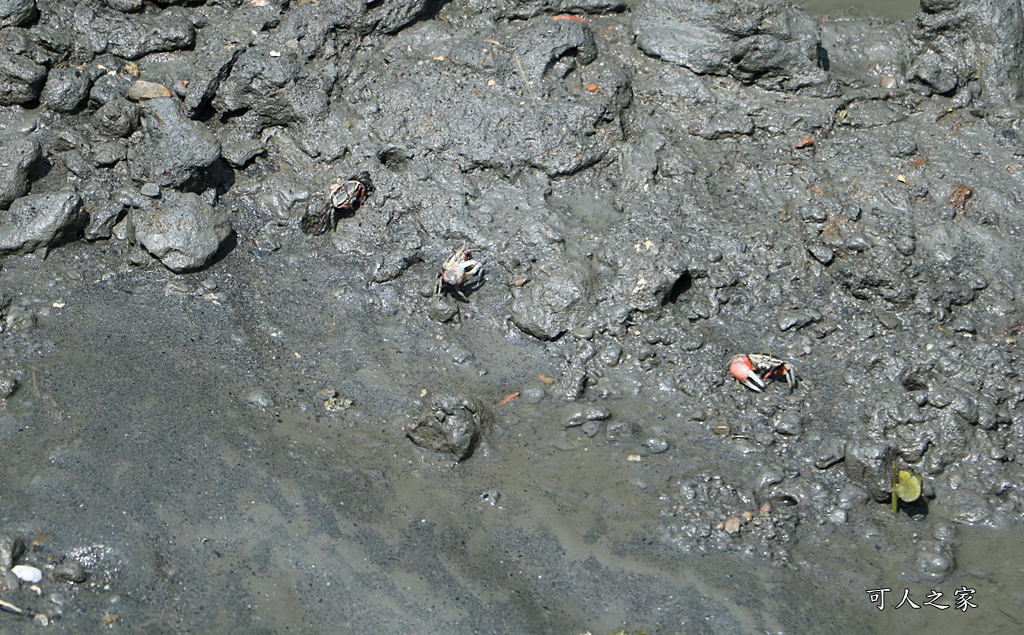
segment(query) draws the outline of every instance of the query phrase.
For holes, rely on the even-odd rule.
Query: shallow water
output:
[[[877,16],[900,20],[912,18],[918,10],[919,4],[917,0],[805,0],[797,3],[807,11],[816,14],[834,14],[851,9],[855,9],[865,16]]]

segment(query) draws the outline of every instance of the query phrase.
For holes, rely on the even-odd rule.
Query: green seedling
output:
[[[892,465],[892,482],[891,497],[893,514],[897,513],[899,500],[909,503],[916,501],[921,496],[922,486],[922,479],[921,475],[917,474],[910,469],[898,470],[895,461]]]

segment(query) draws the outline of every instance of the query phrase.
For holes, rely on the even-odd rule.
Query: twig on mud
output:
[[[515,63],[524,85],[531,98],[534,105],[537,103],[537,98],[533,90],[522,65],[520,57],[517,51],[509,49],[495,40],[491,39],[484,39],[483,41],[499,48],[504,51],[512,54]]]
[[[497,407],[501,407],[507,404],[521,395],[522,394],[518,391],[515,392],[508,395],[495,405]]]

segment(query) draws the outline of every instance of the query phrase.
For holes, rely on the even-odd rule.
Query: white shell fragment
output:
[[[11,568],[11,572],[22,581],[30,583],[39,583],[42,579],[42,571],[36,567],[25,565],[17,565]]]

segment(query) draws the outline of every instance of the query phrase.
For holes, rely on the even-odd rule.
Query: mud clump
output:
[[[465,460],[473,454],[487,429],[491,426],[493,417],[478,400],[466,397],[440,396],[435,399],[429,415],[409,427],[406,434],[413,443],[426,449],[452,457],[456,461]]]
[[[185,272],[200,269],[208,263],[231,233],[230,223],[227,215],[206,203],[197,194],[170,191],[163,194],[162,198],[132,212],[132,220],[136,238],[143,247],[172,271]]]

